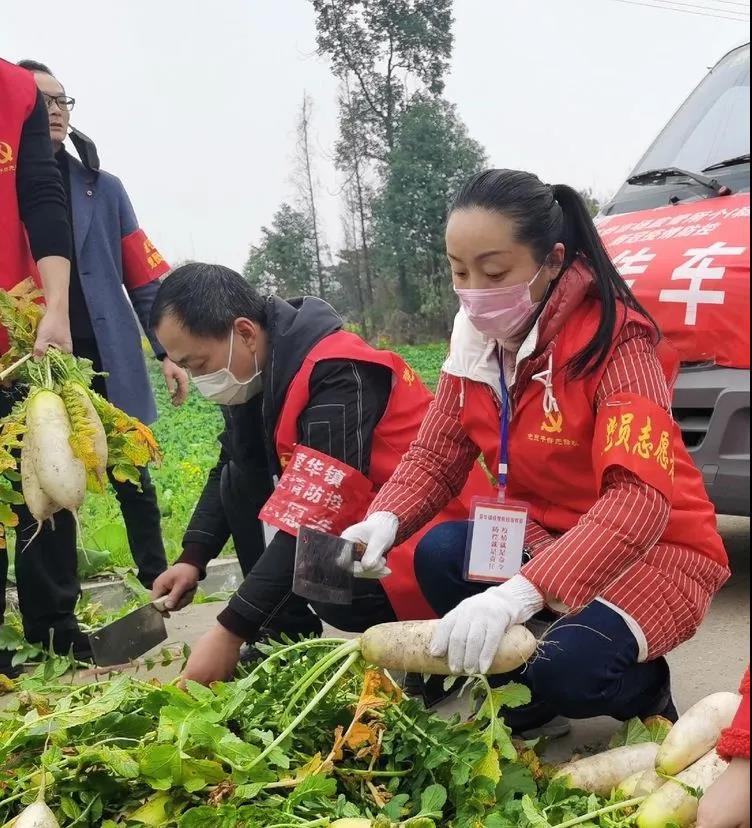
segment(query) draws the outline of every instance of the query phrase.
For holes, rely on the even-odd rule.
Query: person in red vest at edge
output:
[[[149,325],[150,312],[161,278],[170,268],[140,226],[126,191],[120,179],[101,169],[95,143],[69,124],[75,101],[45,64],[26,59],[17,64],[32,73],[47,105],[51,141],[66,192],[73,239],[70,278],[69,309],[73,354],[90,360],[98,374],[92,382],[93,389],[132,416],[149,425],[158,417],[142,347],[142,336],[136,317],[148,338],[175,406],[183,403],[189,387],[186,373],[167,358]],[[108,476],[120,506],[133,559],[137,563],[139,581],[148,588],[167,565],[161,530],[161,517],[156,491],[146,466],[140,471],[139,487],[130,481],[117,481],[111,472]],[[75,535],[56,534],[59,544],[58,569],[63,556],[75,566]],[[81,160],[66,151],[66,139],[70,140]]]
[[[364,515],[376,489],[387,480],[416,435],[433,397],[406,363],[394,353],[374,349],[357,336],[343,330],[343,321],[327,302],[313,297],[288,302],[276,296],[262,297],[236,272],[218,265],[188,263],[167,276],[155,300],[151,323],[171,359],[188,370],[199,392],[223,406],[226,423],[219,466],[211,474],[187,532],[181,559],[154,582],[153,597],[169,594],[168,606],[175,609],[188,602],[211,557],[218,554],[231,533],[247,577],[219,616],[217,624],[198,641],[185,668],[184,678],[206,683],[227,678],[235,669],[243,643],[257,641],[264,633],[321,634],[320,618],[341,630],[357,632],[379,622],[435,617],[416,582],[413,566],[414,543],[404,543],[392,552],[389,577],[356,579],[352,606],[312,603],[315,617],[304,600],[292,594],[296,539],[300,525],[336,533]],[[479,465],[465,486],[446,502],[442,520],[467,514],[470,492],[492,492]],[[260,520],[279,530],[265,548]]]
[[[749,828],[750,824],[750,675],[748,667],[738,691],[742,697],[738,711],[732,725],[723,732],[716,749],[719,755],[731,763],[717,781],[704,793],[699,806],[696,828]]]
[[[610,716],[620,719],[657,714],[676,719],[666,654],[695,633],[713,596],[730,575],[712,507],[671,416],[671,387],[677,368],[675,357],[610,261],[581,196],[567,185],[549,186],[527,172],[495,169],[476,174],[461,188],[451,208],[446,230],[447,253],[460,306],[435,398],[415,443],[371,504],[366,521],[347,530],[343,536],[368,545],[361,565],[376,572],[386,564],[389,549],[430,521],[459,490],[479,452],[498,475],[498,497],[474,506],[471,539],[468,521],[443,523],[424,535],[415,554],[415,567],[420,587],[441,620],[431,644],[435,656],[446,656],[455,673],[485,673],[508,626],[528,622],[545,609],[562,615],[546,633],[541,652],[516,678],[531,687],[533,703],[505,714],[515,733],[539,729],[551,736],[567,731],[568,722],[558,719]]]
[[[39,357],[51,346],[70,353],[71,341],[68,307],[70,260],[70,233],[63,182],[53,156],[45,103],[30,74],[0,58],[0,288],[8,290],[31,276],[37,276],[44,293],[46,312],[39,326],[34,352]],[[77,627],[73,613],[74,602],[59,613],[45,603],[45,595],[24,592],[26,569],[17,563],[17,580],[22,603],[39,602],[50,611],[45,621],[62,634],[56,643],[66,651],[72,640],[62,631]],[[4,617],[8,559],[7,552],[0,549],[0,626]],[[7,415],[18,398],[18,391],[4,384],[0,388],[0,417]],[[0,674],[14,676],[18,670],[11,664],[13,653],[0,648]],[[34,523],[22,506],[18,511],[21,525]],[[6,331],[0,327],[0,353],[8,347]],[[66,513],[61,516],[62,521],[72,517]]]

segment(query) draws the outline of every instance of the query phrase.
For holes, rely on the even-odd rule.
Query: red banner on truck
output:
[[[750,362],[750,195],[746,193],[608,217],[598,220],[598,229],[618,270],[640,301],[653,316],[664,334],[678,351],[682,362],[709,362],[728,367],[749,369]]]

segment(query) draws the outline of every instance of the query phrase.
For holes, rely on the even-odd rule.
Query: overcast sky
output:
[[[12,61],[29,57],[48,63],[77,101],[72,122],[96,140],[103,167],[123,179],[143,226],[169,261],[191,258],[215,261],[240,269],[263,224],[268,224],[279,203],[295,195],[290,179],[296,113],[305,89],[314,100],[314,132],[324,230],[333,248],[340,239],[338,177],[331,164],[331,149],[336,136],[336,83],[325,60],[316,57],[313,11],[307,0],[68,0],[35,0],[31,2],[4,2],[0,25],[0,55]],[[725,51],[748,38],[748,25],[605,0],[455,0],[455,47],[445,96],[455,103],[472,136],[484,144],[493,165],[530,169],[551,183],[567,183],[608,195],[616,188],[681,101]]]

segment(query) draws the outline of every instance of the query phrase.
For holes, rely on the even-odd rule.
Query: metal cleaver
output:
[[[95,662],[98,666],[107,667],[126,663],[144,654],[167,638],[165,619],[169,615],[164,607],[167,596],[162,596],[153,602],[140,607],[127,615],[103,627],[88,636]]]
[[[363,546],[334,535],[307,527],[301,527],[298,533],[293,584],[293,593],[310,601],[339,605],[351,605],[353,598],[354,578],[380,578],[391,574],[389,569],[385,567],[376,572],[363,573],[359,560],[365,550]]]

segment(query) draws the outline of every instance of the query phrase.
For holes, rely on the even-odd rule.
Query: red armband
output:
[[[362,519],[372,498],[373,485],[370,480],[353,467],[315,450],[304,446],[298,446],[284,465],[284,471],[277,486],[259,514],[259,520],[295,536],[302,525],[337,535],[346,528]]]
[[[674,423],[668,412],[660,406],[644,397],[628,393],[615,395],[601,406],[596,418],[593,447],[593,464],[599,491],[607,468],[618,466],[626,469],[654,488],[671,502],[673,493],[674,465]]]
[[[141,228],[121,238],[121,243],[123,266],[123,278],[126,289],[131,290],[141,287],[159,278],[169,271],[169,266]]]

